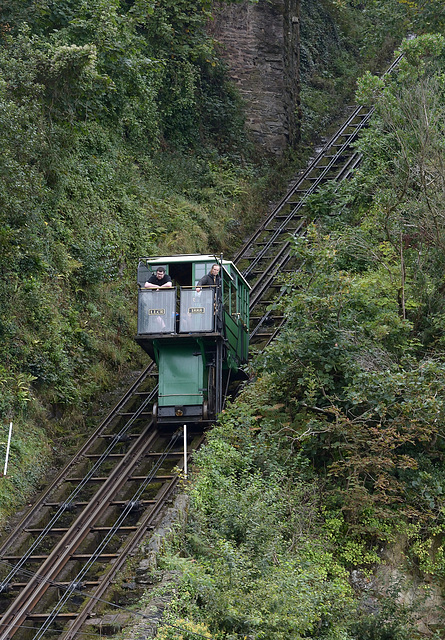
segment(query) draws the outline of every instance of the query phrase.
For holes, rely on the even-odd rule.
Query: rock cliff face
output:
[[[280,155],[288,145],[294,146],[298,140],[299,76],[299,0],[260,0],[256,4],[245,0],[231,5],[214,3],[214,20],[209,29],[220,45],[222,54],[227,62],[231,75],[246,103],[247,124],[257,142],[264,146],[269,152]]]

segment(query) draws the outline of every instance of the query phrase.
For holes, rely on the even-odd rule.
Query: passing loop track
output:
[[[6,640],[15,636],[22,640],[59,637],[65,640],[75,638],[99,599],[103,597],[128,557],[158,520],[161,511],[174,492],[183,462],[183,442],[176,430],[181,425],[173,425],[168,433],[159,431],[152,420],[152,408],[157,392],[156,370],[151,364],[138,378],[76,455],[57,476],[0,546],[0,640]],[[339,183],[348,178],[360,163],[360,156],[353,147],[353,143],[372,115],[373,109],[358,106],[319,152],[289,191],[233,259],[251,285],[251,342],[261,349],[273,339],[285,323],[285,317],[276,313],[271,305],[280,294],[281,274],[296,268],[292,252],[292,237],[305,231],[304,210],[308,197],[327,182]],[[190,454],[204,440],[203,425],[195,425],[188,431],[187,450]],[[398,64],[398,58],[388,72]]]

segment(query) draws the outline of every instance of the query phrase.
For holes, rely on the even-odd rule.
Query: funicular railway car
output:
[[[240,375],[240,366],[247,362],[249,342],[249,296],[250,286],[232,262],[210,255],[179,255],[181,256],[140,258],[138,268],[138,329],[136,340],[157,364],[159,376],[158,399],[152,413],[158,422],[163,423],[183,421],[196,422],[213,419],[221,410],[229,380]],[[172,286],[163,288],[146,288],[145,283],[161,266],[172,280]],[[202,277],[209,273],[215,263],[221,267],[217,284],[197,286]]]

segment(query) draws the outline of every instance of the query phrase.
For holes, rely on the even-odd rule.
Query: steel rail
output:
[[[249,247],[254,246],[257,240],[268,224],[275,220],[282,208],[287,205],[290,199],[296,192],[301,185],[318,166],[325,156],[340,132],[346,128],[349,122],[355,118],[362,108],[360,105],[342,126],[340,130],[330,139],[310,162],[307,167],[299,177],[295,184],[278,203],[273,210],[263,222],[258,229],[256,229],[244,245],[238,250],[233,259],[237,264],[241,260]]]
[[[344,131],[350,126],[350,123],[364,107],[358,107],[355,111],[341,128],[325,146],[299,178],[297,182],[278,204],[259,228],[254,233],[249,240],[239,252],[235,256],[234,261],[238,263],[244,258],[244,255],[249,248],[256,245],[258,239],[263,232],[273,231],[275,238],[293,218],[295,214],[305,203],[307,198],[316,191],[322,182],[326,180],[326,175],[338,161],[350,145],[356,138],[359,132],[364,126],[361,122],[359,125],[354,125],[354,130],[346,141],[341,146],[330,159],[327,165],[321,167],[320,164],[326,157],[326,153],[341,137],[345,135]],[[284,207],[291,204],[295,204],[291,211],[286,217],[285,221],[279,225],[278,229],[267,229],[267,225],[276,220]],[[318,177],[314,180],[309,188],[302,189],[303,182],[307,182],[310,175],[315,172],[319,172]],[[302,194],[297,203],[293,203],[291,199],[299,189]],[[372,110],[368,110],[365,114],[364,119],[367,123],[371,114]],[[249,266],[244,273],[250,273],[253,265],[249,261]]]
[[[69,587],[65,590],[63,595],[53,609],[39,631],[34,637],[34,640],[40,640],[45,632],[58,615],[65,604],[77,588],[78,584],[82,581],[91,567],[107,546],[113,535],[119,530],[120,526],[126,519],[132,510],[131,503],[139,499],[148,483],[154,478],[157,472],[161,467],[166,457],[168,452],[174,445],[179,437],[179,433],[174,433],[167,447],[164,451],[164,456],[158,459],[154,467],[133,495],[130,501],[114,523],[110,530],[100,543],[96,548],[89,559],[73,579]]]
[[[139,518],[138,527],[131,527],[133,533],[128,537],[118,553],[108,554],[103,552],[115,533],[123,528],[122,524],[131,512],[130,504],[134,503],[140,499],[144,490],[149,483],[160,476],[156,475],[166,460],[178,453],[172,452],[172,448],[179,436],[177,432],[172,438],[168,446],[157,457],[156,463],[149,473],[128,502],[125,510],[117,519],[112,527],[107,527],[108,531],[107,536],[103,539],[94,552],[85,556],[86,562],[83,567],[70,583],[64,584],[42,573],[41,569],[38,574],[28,571],[23,572],[30,575],[37,581],[46,585],[45,592],[51,585],[63,590],[63,594],[50,614],[35,614],[29,611],[27,617],[32,618],[44,619],[44,623],[33,638],[41,638],[54,620],[65,617],[75,619],[70,628],[68,637],[74,637],[98,600],[109,586],[113,578],[126,560],[126,556],[130,551],[134,550],[160,513],[166,501],[174,490],[179,479],[177,473],[173,476],[161,476],[170,481],[164,483],[158,492],[152,509],[145,511],[143,516]],[[86,593],[78,590],[78,584],[84,584],[83,579],[89,569],[97,559],[114,559],[105,575],[97,582],[97,587],[93,593]],[[78,613],[62,613],[61,610],[73,594],[88,598],[85,607]],[[198,437],[194,436],[192,442],[192,447],[199,447],[205,436],[199,432]],[[81,558],[85,555],[71,554],[71,557]],[[183,458],[177,466],[182,469],[183,463]],[[143,458],[144,452],[138,458]]]
[[[54,581],[57,576],[88,534],[100,515],[104,513],[116,492],[124,483],[138,463],[141,455],[153,443],[156,433],[153,429],[149,436],[150,423],[130,448],[126,455],[112,471],[106,483],[99,488],[88,508],[81,513],[69,530],[57,544],[43,563],[39,571],[39,575],[43,576],[44,580],[33,578],[20,593],[2,617],[0,632],[0,640],[7,640],[14,635],[27,616],[48,589],[48,582]]]
[[[295,184],[282,199],[263,223],[253,234],[244,246],[235,254],[234,261],[238,263],[245,259],[249,259],[249,265],[243,272],[244,276],[248,275],[261,258],[281,233],[285,232],[285,228],[294,217],[297,212],[303,207],[307,199],[322,183],[341,178],[341,181],[350,175],[360,162],[360,156],[357,152],[349,153],[348,161],[353,165],[347,169],[343,177],[340,172],[345,171],[346,166],[342,166],[336,178],[326,178],[327,173],[350,147],[359,134],[368,123],[375,111],[375,106],[368,108],[360,104],[319,152],[306,169],[299,177]],[[268,224],[278,219],[281,211],[284,207],[293,204],[291,199],[299,190],[303,193],[296,205],[287,216],[284,222],[275,230],[266,229]],[[267,242],[265,247],[251,260],[247,254],[249,249],[258,244],[258,240],[262,233],[273,231],[273,237]],[[341,138],[347,136],[345,141],[330,160],[326,166],[320,166],[322,161]],[[320,175],[316,178],[308,189],[301,189],[302,185],[307,181],[312,173],[321,170]],[[399,55],[383,74],[383,78],[396,69],[403,55]],[[354,130],[347,135],[346,130],[351,128]],[[361,122],[353,123],[357,118],[361,118]]]
[[[132,537],[128,537],[124,544],[124,547],[119,557],[110,567],[107,572],[102,578],[100,583],[92,594],[86,594],[88,600],[86,604],[79,613],[74,622],[70,624],[69,629],[64,632],[60,640],[74,640],[95,606],[98,599],[103,597],[116,575],[123,567],[127,559],[127,555],[135,550],[142,541],[145,536],[148,529],[156,521],[165,505],[165,503],[172,495],[179,481],[179,476],[175,475],[169,483],[162,486],[156,498],[156,503],[153,509],[149,511],[147,510],[140,519],[140,525]],[[195,443],[195,448],[199,448],[204,440],[204,435],[200,434]],[[183,469],[184,460],[181,460],[177,465],[179,470]]]
[[[286,232],[286,227],[295,216],[304,206],[311,195],[316,192],[320,185],[328,181],[333,182],[343,178],[344,165],[347,163],[343,163],[338,174],[334,177],[327,178],[327,174],[330,172],[334,165],[338,166],[337,160],[349,149],[351,144],[357,137],[360,130],[368,121],[370,116],[370,112],[368,112],[362,122],[361,126],[348,136],[347,140],[343,143],[336,154],[326,167],[322,167],[320,172],[311,185],[305,192],[287,216],[285,220],[275,229],[265,245],[254,258],[250,260],[249,265],[243,272],[243,276],[247,277],[271,248],[273,243],[282,233]],[[350,154],[347,161],[349,161],[352,154]],[[299,184],[305,181],[303,178]]]
[[[34,504],[32,509],[28,511],[16,526],[11,534],[0,546],[0,558],[15,540],[18,531],[26,528],[31,520],[35,517],[35,513],[43,507],[50,496],[55,490],[72,467],[79,463],[86,453],[99,438],[103,436],[103,432],[110,424],[115,417],[120,408],[124,406],[134,394],[135,390],[151,375],[154,369],[154,363],[150,363],[137,379],[125,393],[94,432],[85,442],[76,454],[62,469],[54,480],[47,487]]]
[[[260,304],[265,304],[264,297],[276,283],[277,274],[287,267],[292,257],[290,240],[279,241],[280,236],[285,233],[289,224],[293,221],[297,221],[297,228],[288,233],[288,238],[294,238],[305,231],[305,223],[301,215],[297,215],[305,205],[309,196],[313,194],[325,182],[336,182],[340,183],[349,178],[361,162],[361,155],[351,147],[374,113],[376,108],[359,105],[334,135],[330,138],[298,178],[296,182],[276,206],[263,223],[253,234],[248,241],[237,253],[234,259],[245,277],[254,273],[254,268],[260,270],[251,290],[250,301],[251,320],[255,318],[254,311]],[[264,338],[264,334],[260,334],[260,328],[270,316],[270,309],[258,317],[260,321],[251,333],[251,338]],[[265,346],[276,337],[286,322],[286,318],[280,317],[277,324],[268,336]],[[396,69],[403,55],[399,55],[383,74],[383,78]],[[291,209],[282,222],[282,212],[287,206]],[[336,176],[328,175],[334,166],[338,168]],[[243,271],[240,263],[249,260],[248,267]],[[259,241],[263,233],[270,235],[265,242]],[[252,256],[252,250],[256,245],[260,250]],[[272,300],[268,301],[268,306],[279,298],[274,295]],[[306,188],[302,186],[311,179],[311,185]],[[343,138],[347,139],[337,148],[338,143]],[[296,203],[293,199],[296,194],[299,198]],[[331,155],[332,148],[338,149]],[[274,223],[275,227],[267,228]],[[327,157],[328,163],[323,164]]]
[[[98,470],[104,461],[108,459],[108,455],[114,448],[119,441],[119,436],[124,435],[136,420],[154,394],[156,392],[152,392],[146,399],[138,410],[127,423],[123,429],[112,440],[106,449],[88,472],[82,478],[78,479],[79,483],[69,496],[63,503],[40,533],[33,543],[23,555],[21,560],[0,584],[0,590],[6,583],[10,582],[33,552],[52,529],[56,523],[74,501],[76,497],[87,483],[94,477],[94,473]],[[73,466],[69,463],[60,475],[59,473],[58,483],[66,481],[66,475]],[[0,551],[0,558],[4,556],[4,547]],[[95,442],[98,437],[92,437],[90,441]],[[121,401],[117,406],[122,406]],[[80,458],[79,454],[75,458]],[[47,491],[44,495],[48,495]],[[74,479],[68,478],[72,481]]]

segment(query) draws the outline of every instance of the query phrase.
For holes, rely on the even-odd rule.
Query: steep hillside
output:
[[[15,424],[9,478],[0,485],[2,509],[12,509],[43,473],[53,447],[58,452],[60,439],[72,446],[91,425],[94,400],[132,369],[139,367],[143,356],[132,342],[135,331],[135,268],[138,255],[155,253],[230,251],[265,210],[264,202],[288,175],[295,158],[287,158],[284,170],[252,144],[245,131],[242,104],[229,80],[207,29],[212,9],[206,0],[91,0],[12,0],[2,4],[0,43],[0,118],[2,126],[0,173],[0,430],[4,435],[10,420]],[[331,55],[315,64],[319,73],[327,72],[336,47],[331,48]],[[332,20],[336,3],[327,2],[325,14]],[[341,56],[343,39],[336,48]]]
[[[139,366],[142,356],[132,341],[135,330],[135,271],[139,254],[221,251],[232,245],[256,206],[255,183],[266,172],[251,161],[239,103],[205,29],[209,16],[207,2],[114,2],[70,0],[56,2],[36,1],[8,3],[2,14],[0,60],[0,116],[2,128],[0,163],[0,411],[2,431],[13,419],[14,433],[9,480],[2,483],[3,505],[18,499],[42,472],[51,439],[66,438],[64,431],[69,424],[73,445],[76,433],[87,427],[85,416],[98,394],[117,383],[118,377]],[[23,467],[29,470],[22,479],[18,471]]]
[[[443,11],[440,3],[323,0],[317,6],[303,1],[302,105],[304,144],[338,111],[353,82],[355,59],[380,51],[408,30],[437,32],[403,44],[406,57],[396,78],[381,80],[368,73],[362,78],[358,99],[377,103],[375,122],[359,144],[365,160],[355,179],[338,191],[327,189],[312,199],[308,235],[294,247],[305,267],[288,279],[282,306],[290,321],[278,341],[252,363],[253,382],[234,406],[229,407],[196,460],[188,527],[174,538],[159,562],[182,573],[164,621],[186,620],[191,631],[232,640],[237,638],[360,640],[400,640],[442,636],[444,474],[443,243]],[[62,440],[65,454],[91,426],[94,401],[144,361],[135,344],[135,266],[139,254],[231,250],[253,223],[280,169],[250,141],[243,125],[243,107],[206,30],[211,5],[203,0],[90,0],[16,0],[2,6],[0,62],[0,118],[2,125],[0,170],[0,406],[2,435],[10,419],[15,423],[10,475],[0,483],[1,514],[3,518],[20,503],[55,459]],[[162,628],[160,638],[172,638],[171,627]]]

